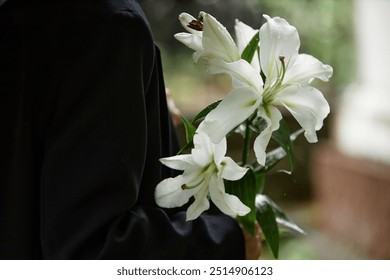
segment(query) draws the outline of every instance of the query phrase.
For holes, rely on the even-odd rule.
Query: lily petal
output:
[[[211,53],[213,56],[222,58],[227,61],[230,62],[236,61],[240,59],[240,54],[234,41],[229,33],[224,26],[208,13],[201,12],[199,17],[203,18],[203,46],[206,51],[203,55],[206,56]]]
[[[204,131],[204,122],[203,122],[198,126],[197,133],[202,135],[203,138],[207,141],[210,146],[210,158],[213,157],[214,159],[214,163],[218,166],[219,166],[225,155],[227,150],[227,145],[226,138],[223,138],[220,142],[216,144],[212,143],[209,137]]]
[[[155,190],[155,200],[157,204],[161,207],[171,208],[174,207],[179,207],[183,205],[188,202],[190,197],[194,195],[194,193],[198,191],[197,189],[189,189],[183,190],[181,185],[185,184],[184,176],[180,175],[174,178],[168,178],[160,182],[157,186]]]
[[[218,175],[223,178],[227,180],[235,181],[241,179],[246,173],[248,169],[249,168],[244,168],[240,166],[229,157],[224,157],[221,163],[221,170],[220,170]]]
[[[300,45],[300,41],[298,33],[295,27],[292,26],[284,19],[277,17],[272,18],[267,15],[263,15],[267,21],[260,29],[260,43],[261,49],[260,54],[261,68],[267,78],[267,84],[271,84],[278,78],[278,71],[281,71],[282,67],[280,60],[280,57],[284,57],[285,65],[287,66],[293,64],[297,56]]]
[[[189,165],[193,165],[194,163],[191,155],[178,155],[176,156],[169,157],[165,158],[161,158],[160,161],[161,163],[170,168],[177,170],[184,170]]]
[[[210,205],[209,201],[207,197],[209,189],[205,186],[202,186],[199,191],[194,195],[195,199],[195,201],[191,204],[187,210],[186,215],[186,219],[187,221],[196,219],[203,212],[209,209]]]
[[[253,88],[249,87],[245,87],[241,88],[235,89],[224,98],[219,105],[206,116],[203,129],[209,136],[213,143],[218,143],[233,129],[248,118],[256,109],[261,102],[261,98]]]
[[[183,33],[178,33],[174,35],[175,39],[176,39],[188,47],[196,51],[198,51],[203,50],[202,39],[202,37],[200,36],[188,33],[182,32]]]
[[[193,29],[189,27],[189,23],[197,19],[191,15],[187,13],[181,13],[179,16],[179,20],[182,26],[189,32],[195,35],[202,36],[202,31],[200,31]]]
[[[328,103],[321,92],[315,88],[310,86],[303,87],[295,86],[290,86],[280,92],[278,95],[280,101],[290,112],[306,132],[304,134],[309,143],[313,143],[318,141],[317,138],[316,131],[322,128],[323,124],[323,121],[330,112],[330,108]]]
[[[263,82],[260,75],[258,71],[254,68],[246,61],[242,59],[238,60],[239,61],[229,63],[224,61],[221,59],[211,59],[206,66],[207,72],[211,74],[218,74],[222,73],[230,75],[232,79],[233,88],[237,88],[241,87],[250,86],[260,93],[263,91]]]
[[[234,217],[238,216],[244,216],[250,212],[250,208],[241,202],[236,196],[225,193],[225,188],[222,179],[215,176],[210,177],[210,197],[213,202],[221,211],[227,215]]]
[[[196,164],[202,167],[206,167],[207,166],[212,162],[214,149],[213,148],[213,144],[210,140],[208,135],[201,129],[198,129],[195,134],[193,139],[194,147],[191,152],[192,156],[193,159]]]
[[[262,117],[266,122],[267,126],[260,134],[255,140],[254,145],[254,149],[256,158],[259,164],[265,165],[266,157],[266,149],[272,135],[272,132],[277,130],[279,127],[279,123],[282,118],[280,111],[273,105],[270,105],[266,107],[268,108],[260,107],[258,111],[258,116]]]
[[[235,27],[236,41],[238,49],[241,55],[253,37],[254,35],[259,33],[259,30],[256,30],[242,22],[236,19],[235,23]],[[250,64],[256,69],[257,73],[260,73],[260,64],[258,51],[256,51],[254,55],[253,59]]]
[[[227,142],[225,137],[218,143],[213,145],[214,163],[218,166],[220,165],[226,153],[227,147]]]
[[[293,65],[288,68],[284,78],[284,84],[291,84],[296,83],[302,85],[306,85],[310,83],[315,77],[325,82],[329,81],[329,80],[333,73],[333,69],[330,65],[325,65],[313,56],[305,54],[299,54],[296,59]]]

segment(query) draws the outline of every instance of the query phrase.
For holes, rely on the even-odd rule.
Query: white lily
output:
[[[174,37],[179,41],[188,47],[196,51],[203,50],[202,38],[203,34],[203,26],[198,28],[194,26],[190,28],[190,23],[194,23],[199,21],[191,15],[187,13],[181,13],[179,16],[179,20],[184,29],[185,29],[190,33],[183,32],[175,34]]]
[[[234,41],[229,33],[224,26],[208,13],[200,12],[199,17],[199,21],[192,16],[186,13],[179,14],[179,19],[182,25],[189,33],[181,33],[175,34],[175,38],[188,47],[194,50],[193,59],[195,63],[201,58],[209,59],[214,58],[220,58],[228,62],[236,61],[240,59],[240,53]]]
[[[232,63],[215,60],[209,67],[209,73],[228,73],[232,78],[234,90],[211,112],[206,116],[203,127],[214,143],[219,142],[223,137],[257,110],[257,114],[266,121],[267,126],[255,140],[254,149],[257,160],[260,164],[265,165],[266,155],[265,151],[273,131],[277,130],[282,116],[277,106],[284,106],[294,117],[305,131],[305,137],[311,143],[317,141],[316,132],[323,126],[323,121],[330,111],[329,105],[320,91],[309,85],[315,77],[327,82],[334,72],[331,66],[322,64],[318,59],[306,54],[298,54],[300,42],[297,30],[286,21],[280,17],[271,18],[264,14],[267,21],[260,29],[260,65],[266,79],[264,84],[258,71],[254,67],[242,60]]]
[[[200,126],[197,131],[193,139],[194,147],[189,155],[181,155],[160,159],[163,164],[171,168],[178,170],[184,170],[183,174],[173,178],[169,178],[164,180],[158,184],[155,190],[155,200],[159,206],[169,208],[182,206],[189,201],[190,197],[194,196],[195,200],[189,207],[187,211],[186,218],[188,220],[196,219],[201,213],[209,209],[209,197],[218,208],[224,213],[234,217],[238,215],[243,216],[250,212],[250,208],[243,204],[236,196],[225,193],[224,179],[233,181],[241,179],[247,171],[247,169],[239,166],[229,157],[225,157],[226,149],[226,138],[224,138],[217,144],[213,144]]]
[[[242,54],[245,49],[253,37],[257,34],[258,34],[259,30],[256,30],[242,22],[236,19],[235,24],[236,43],[239,51]],[[257,50],[254,54],[254,58],[250,63],[257,71],[257,73],[260,73],[260,63],[259,58],[258,60],[259,54]]]

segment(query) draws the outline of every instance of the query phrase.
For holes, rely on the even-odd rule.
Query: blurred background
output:
[[[311,145],[301,136],[296,142],[297,166],[291,175],[272,171],[266,179],[265,193],[280,205],[295,222],[308,233],[304,237],[283,231],[279,259],[390,259],[390,243],[387,239],[390,234],[390,78],[390,33],[387,29],[390,24],[390,0],[175,0],[138,0],[151,24],[155,39],[162,53],[166,85],[170,90],[178,108],[190,119],[204,107],[227,94],[231,88],[230,80],[224,75],[211,76],[204,73],[202,62],[195,66],[192,60],[192,51],[174,39],[173,34],[183,31],[177,16],[184,11],[196,17],[200,11],[208,12],[217,18],[234,35],[234,22],[236,18],[257,29],[265,22],[262,14],[282,17],[298,29],[301,41],[300,53],[308,53],[334,68],[334,75],[329,83],[315,81],[314,85],[323,92],[331,107],[331,112],[319,134],[319,142]],[[231,156],[235,157],[235,146],[239,151],[241,142],[234,138],[230,144]],[[298,129],[298,125],[288,113],[284,115],[292,130]],[[262,259],[272,258],[266,247]],[[179,136],[183,139],[183,128],[178,126]],[[288,168],[287,163],[280,163],[279,169]]]

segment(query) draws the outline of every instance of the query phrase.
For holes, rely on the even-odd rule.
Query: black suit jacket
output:
[[[176,142],[166,105],[165,91],[158,49],[155,45],[147,22],[139,6],[133,0],[53,1],[25,1],[9,0],[0,9],[0,160],[2,164],[0,178],[0,259],[188,259],[193,258],[238,259],[244,257],[243,239],[240,228],[234,220],[224,215],[204,215],[193,222],[185,222],[185,212],[161,209],[155,205],[153,193],[156,185],[164,178],[173,175],[159,163],[158,158],[174,155]]]

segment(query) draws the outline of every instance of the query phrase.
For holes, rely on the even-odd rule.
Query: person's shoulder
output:
[[[111,16],[117,19],[125,20],[134,22],[142,25],[149,26],[149,23],[143,11],[137,2],[130,0],[104,0],[104,10]]]
[[[132,33],[137,33],[134,35],[145,37],[145,35],[148,39],[153,41],[153,38],[151,30],[150,25],[144,13],[140,7],[135,1],[129,0],[114,0],[110,1],[113,6],[110,11],[109,21],[118,25],[123,28]]]
[[[132,0],[110,0],[109,2],[111,3],[113,7],[113,11],[117,14],[122,14],[127,16],[127,17],[139,19],[140,20],[147,24],[149,24],[147,19],[142,9],[138,3],[136,1]]]
[[[94,22],[105,22],[106,24],[118,22],[131,24],[133,26],[138,28],[150,30],[150,25],[144,13],[138,3],[133,0],[57,0],[59,1],[45,2],[44,7],[50,8],[53,10],[61,11],[61,13],[55,15],[58,17],[77,22],[85,22],[89,21]]]

